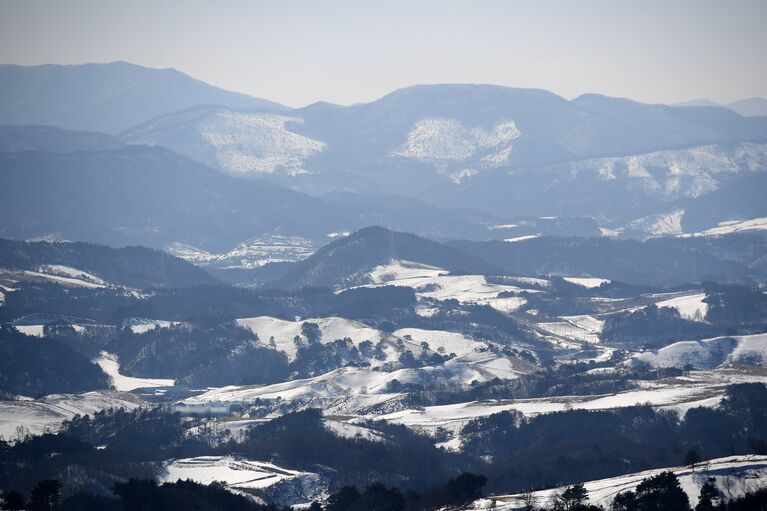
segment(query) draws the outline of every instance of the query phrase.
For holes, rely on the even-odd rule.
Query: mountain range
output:
[[[0,235],[25,239],[49,235],[115,245],[140,244],[160,248],[176,243],[207,251],[223,252],[267,235],[300,236],[323,245],[331,234],[377,225],[442,239],[506,239],[551,234],[642,237],[703,231],[723,223],[767,217],[767,206],[760,192],[767,186],[767,116],[745,117],[723,107],[651,105],[589,93],[569,101],[547,91],[484,85],[422,85],[401,89],[372,102],[347,106],[319,103],[296,109],[209,86],[174,70],[158,70],[122,63],[74,66],[0,66],[0,181],[5,191]]]

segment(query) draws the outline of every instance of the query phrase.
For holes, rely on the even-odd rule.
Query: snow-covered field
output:
[[[598,287],[606,283],[610,283],[610,280],[606,279],[590,277],[564,277],[565,281],[578,285],[589,288]]]
[[[632,360],[648,364],[654,367],[671,367],[684,368],[687,364],[699,369],[713,368],[725,364],[748,364],[767,367],[767,334],[757,334],[745,336],[721,337],[696,341],[684,341],[671,344],[656,351],[640,353],[633,356]]]
[[[669,307],[676,308],[683,318],[694,320],[703,320],[708,310],[708,304],[703,301],[706,297],[706,293],[696,293],[672,298],[660,301],[655,304],[659,307]]]
[[[220,402],[231,403],[254,403],[258,398],[263,404],[264,411],[276,413],[289,409],[301,409],[311,407],[321,407],[326,414],[344,414],[359,415],[374,407],[379,410],[384,403],[394,403],[403,397],[399,385],[420,385],[426,388],[441,386],[455,389],[468,386],[474,381],[482,382],[497,378],[509,379],[537,370],[537,367],[512,357],[501,357],[488,353],[474,353],[450,360],[441,366],[399,369],[389,372],[378,371],[367,368],[344,367],[315,377],[262,386],[229,386],[210,390],[202,394],[186,399],[184,403],[195,404]],[[399,410],[400,404],[392,405]]]
[[[489,283],[483,275],[450,275],[448,271],[443,269],[403,260],[393,260],[386,264],[375,267],[370,274],[371,283],[364,287],[375,287],[388,285],[410,287],[414,289],[418,297],[430,298],[440,300],[455,299],[460,302],[467,303],[485,304],[504,312],[509,312],[517,309],[525,303],[525,298],[516,296],[506,297],[498,297],[499,293],[505,292],[512,293],[520,293],[524,291],[535,293],[539,290],[504,284]]]
[[[598,332],[584,328],[580,325],[574,322],[566,321],[561,321],[557,322],[542,322],[535,324],[546,331],[556,335],[568,338],[573,340],[595,344],[599,343],[599,337]]]
[[[101,288],[106,287],[106,284],[94,282],[89,279],[67,276],[62,276],[55,274],[44,273],[40,271],[35,271],[25,270],[23,273],[26,277],[38,279],[47,281],[67,286],[90,288]]]
[[[767,168],[767,144],[745,142],[733,145],[712,145],[683,149],[664,150],[638,155],[589,159],[554,165],[542,170],[588,176],[595,176],[604,181],[623,179],[631,180],[652,196],[666,198],[701,197],[718,188],[720,182],[733,174],[751,172],[760,172]]]
[[[740,221],[736,220],[721,222],[715,227],[699,232],[681,235],[685,237],[692,236],[717,236],[739,232],[754,230],[767,230],[767,217],[762,217]]]
[[[693,406],[715,406],[724,394],[727,385],[747,381],[758,381],[767,383],[767,371],[755,373],[733,369],[728,371],[703,371],[691,372],[687,377],[650,382],[645,382],[641,388],[613,394],[589,396],[564,396],[511,400],[488,400],[401,410],[377,418],[421,429],[429,430],[440,426],[455,430],[470,420],[509,410],[515,410],[525,415],[530,416],[573,409],[602,410],[648,404],[655,407],[678,410],[681,414]]]
[[[38,435],[48,431],[54,432],[58,430],[62,423],[78,414],[82,415],[91,414],[101,410],[112,408],[123,408],[130,410],[143,406],[144,402],[133,394],[107,390],[103,390],[77,394],[54,394],[35,400],[27,399],[11,401],[0,401],[0,435],[7,440],[14,439],[22,428],[26,434]]]
[[[142,334],[158,328],[166,328],[180,324],[180,322],[176,322],[170,321],[145,318],[129,318],[124,320],[122,324],[123,328],[128,328],[135,334]]]
[[[104,373],[108,375],[113,385],[117,391],[131,391],[140,388],[160,387],[173,386],[176,382],[172,379],[160,379],[138,378],[127,376],[120,374],[120,365],[115,355],[104,352],[101,352],[100,356],[96,358],[93,362],[99,365]]]
[[[160,482],[172,482],[189,479],[202,484],[223,483],[228,489],[245,493],[260,490],[256,493],[268,495],[273,498],[277,497],[277,503],[283,505],[291,505],[308,503],[325,495],[326,489],[321,477],[315,473],[289,470],[270,463],[252,460],[230,455],[231,456],[204,456],[170,460],[165,463],[163,472],[160,477]],[[275,489],[279,486],[279,492],[269,492],[268,489]]]
[[[273,114],[226,111],[219,111],[200,124],[199,129],[202,140],[214,151],[216,163],[222,168],[235,174],[270,173],[281,171],[291,174],[302,173],[304,161],[314,154],[322,151],[326,144],[321,141],[309,138],[289,130],[289,125],[302,124],[304,119]]]
[[[409,133],[405,143],[393,155],[428,162],[452,161],[462,162],[476,156],[480,159],[480,165],[488,167],[496,167],[505,163],[513,149],[513,143],[521,134],[513,120],[499,123],[490,132],[478,127],[472,128],[465,127],[459,120],[440,118],[431,118],[418,121]]]
[[[464,355],[489,348],[487,343],[474,340],[462,334],[447,331],[412,328],[399,329],[391,333],[381,331],[356,321],[338,317],[312,318],[300,321],[291,321],[265,316],[250,318],[242,318],[235,321],[238,325],[258,335],[260,344],[284,352],[290,361],[295,360],[298,352],[294,338],[299,337],[305,340],[302,331],[302,324],[307,323],[316,323],[321,331],[321,343],[330,343],[336,340],[349,338],[356,347],[366,340],[376,345],[383,340],[385,345],[383,352],[385,356],[381,359],[371,358],[371,365],[375,367],[387,362],[396,361],[403,350],[408,350],[417,355],[423,352],[422,343],[426,343],[431,351],[446,354]]]
[[[678,478],[683,489],[687,494],[693,508],[697,505],[700,488],[710,477],[714,477],[716,486],[727,499],[740,497],[749,491],[753,491],[767,486],[767,456],[751,455],[743,455],[714,459],[697,465],[694,472],[690,467],[671,467],[644,471],[611,478],[587,482],[584,485],[589,494],[589,502],[609,509],[611,503],[616,494],[634,489],[642,480],[665,471],[672,471]],[[521,494],[486,498],[475,501],[469,509],[478,510],[490,509],[503,510],[520,509],[524,508]],[[548,505],[553,494],[561,492],[565,487],[534,492],[536,504],[540,506]]]
[[[301,260],[310,256],[318,247],[315,242],[299,236],[289,236],[273,235],[252,239],[241,243],[231,250],[219,253],[213,253],[181,243],[174,243],[165,247],[165,251],[177,257],[184,259],[197,265],[207,266],[224,269],[229,268],[256,268],[272,262],[292,262]]]
[[[49,314],[32,314],[14,320],[11,324],[16,330],[26,335],[38,337],[43,337],[45,326],[52,323],[64,323],[70,326],[78,333],[84,333],[87,327],[92,326],[92,321],[68,316]]]

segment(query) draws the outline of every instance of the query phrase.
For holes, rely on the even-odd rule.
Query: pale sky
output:
[[[298,107],[320,100],[343,104],[373,100],[397,88],[420,83],[489,83],[509,86],[544,88],[568,98],[590,91],[648,102],[669,103],[704,97],[723,103],[751,96],[767,97],[767,0],[567,0],[496,1],[409,0],[354,1],[326,0],[303,1],[89,0],[58,1],[0,0],[0,63],[22,64],[108,62],[120,60],[151,67],[172,67],[214,85]]]

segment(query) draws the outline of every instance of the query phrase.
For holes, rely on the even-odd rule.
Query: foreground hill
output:
[[[455,273],[474,273],[481,274],[498,272],[497,268],[476,257],[445,245],[410,234],[391,231],[380,227],[370,227],[338,240],[322,248],[294,268],[278,281],[277,286],[290,289],[305,287],[333,287],[369,283],[369,272],[375,267],[393,260],[404,260],[442,268]]]
[[[257,107],[280,108],[276,103],[220,89],[194,79],[174,69],[153,69],[122,62],[104,64],[20,66],[14,65],[0,65],[0,124],[46,124],[66,128],[114,133],[158,115],[199,104],[216,104],[239,108],[253,108]]]

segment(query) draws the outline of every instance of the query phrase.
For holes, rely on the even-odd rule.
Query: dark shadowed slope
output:
[[[0,266],[8,270],[23,270],[36,271],[43,267],[51,265],[59,265],[85,272],[101,279],[107,283],[137,288],[156,287],[179,287],[206,284],[213,284],[218,282],[203,270],[187,262],[160,251],[137,246],[121,248],[111,248],[107,246],[76,242],[29,242],[0,239]]]
[[[277,287],[293,289],[304,287],[332,287],[367,282],[367,274],[376,266],[395,260],[404,260],[443,268],[452,272],[465,273],[497,273],[499,269],[479,258],[439,243],[410,234],[391,231],[380,227],[368,227],[327,245],[299,264],[278,281]]]

